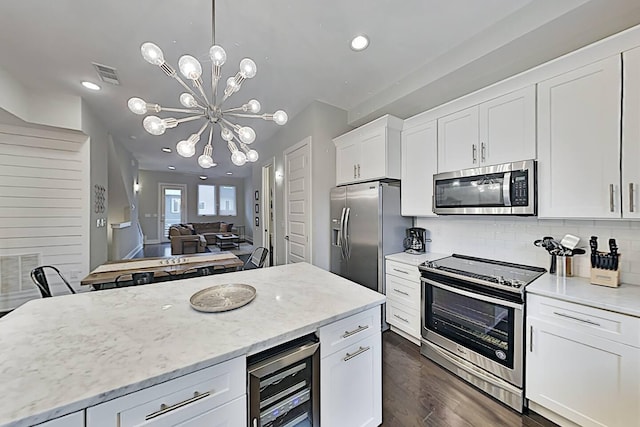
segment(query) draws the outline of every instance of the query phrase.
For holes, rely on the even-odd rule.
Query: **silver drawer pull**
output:
[[[402,317],[395,314],[394,313],[394,317],[395,317],[407,323],[409,323],[409,321],[407,319],[403,318]]]
[[[597,326],[601,326],[599,323],[592,321],[588,319],[584,319],[576,317],[571,316],[566,314],[557,312],[552,312],[556,315],[567,318]]]
[[[410,274],[409,272],[402,270],[394,268],[393,269],[394,271],[399,272],[405,274]]]
[[[368,329],[369,326],[368,325],[362,326],[359,325],[357,328],[352,331],[345,331],[345,332],[342,336],[342,338],[347,338],[358,333],[367,329]]]
[[[195,391],[193,397],[189,399],[183,401],[169,406],[165,404],[160,404],[160,410],[147,415],[144,420],[149,420],[172,411],[179,408],[183,407],[206,397],[210,396],[210,392],[205,392],[200,394],[199,392]]]
[[[346,352],[346,356],[343,359],[345,362],[369,350],[371,348],[369,347],[360,347],[357,351],[351,354],[347,353]]]
[[[394,291],[398,293],[402,294],[406,296],[410,296],[409,293],[403,291],[395,288],[393,288]]]

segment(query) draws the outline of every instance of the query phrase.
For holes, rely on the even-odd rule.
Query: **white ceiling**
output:
[[[284,109],[291,118],[316,99],[347,110],[354,126],[388,112],[404,118],[624,28],[640,22],[640,5],[634,0],[236,0],[216,0],[216,42],[225,48],[229,57],[223,69],[223,79],[236,73],[241,57],[252,57],[258,65],[258,76],[247,82],[224,106],[237,106],[254,97],[261,101],[264,113]],[[186,159],[159,151],[162,146],[175,147],[176,142],[199,128],[197,124],[184,124],[157,137],[146,134],[141,125],[141,117],[131,114],[125,104],[132,95],[166,106],[178,106],[179,85],[141,58],[139,48],[144,41],[153,41],[163,49],[167,62],[177,68],[177,59],[186,52],[202,60],[205,71],[209,68],[206,55],[211,44],[211,0],[107,0],[12,0],[0,4],[0,67],[33,90],[58,92],[82,96],[112,134],[136,156],[142,169],[163,170],[171,163],[181,172],[201,174],[195,158]],[[121,86],[102,84],[102,92],[89,92],[78,85],[81,80],[97,81],[92,61],[117,68]],[[233,169],[235,176],[248,176],[251,168],[230,165],[228,152],[217,135],[214,156],[220,165],[206,172],[212,178]],[[278,129],[274,123],[244,120],[257,131],[256,149]],[[349,50],[349,40],[358,33],[366,33],[371,38],[371,46],[361,54]]]

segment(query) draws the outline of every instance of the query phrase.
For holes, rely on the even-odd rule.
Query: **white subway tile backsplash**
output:
[[[532,242],[545,236],[552,236],[559,242],[565,234],[572,234],[580,237],[579,247],[585,248],[587,254],[573,257],[573,266],[574,276],[590,277],[589,238],[593,235],[598,236],[599,250],[608,251],[608,238],[615,238],[622,256],[620,260],[621,280],[625,283],[640,285],[640,221],[584,220],[545,219],[510,217],[471,217],[444,216],[435,218],[416,218],[415,224],[430,231],[431,242],[429,248],[431,252],[447,254],[456,253],[539,266],[549,269],[550,263],[550,256],[543,248],[535,247]]]

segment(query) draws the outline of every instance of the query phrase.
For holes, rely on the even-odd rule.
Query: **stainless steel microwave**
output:
[[[535,160],[528,160],[511,163],[462,170],[434,175],[433,182],[434,189],[433,196],[433,212],[442,215],[450,214],[485,215],[511,215],[532,216],[537,214],[537,166]]]

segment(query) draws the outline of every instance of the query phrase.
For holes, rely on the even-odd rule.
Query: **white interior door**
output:
[[[270,266],[274,265],[275,255],[275,211],[275,188],[274,184],[275,176],[275,158],[268,164],[262,167],[262,175],[261,213],[260,224],[262,226],[256,229],[256,233],[262,231],[262,246],[269,250],[269,254],[265,262],[265,266]]]
[[[171,225],[176,224],[185,223],[187,218],[186,205],[186,185],[178,184],[169,184],[159,183],[159,212],[158,237],[160,242],[168,242],[168,230]]]
[[[311,137],[307,137],[284,152],[285,170],[285,220],[286,226],[285,245],[286,263],[307,262],[311,263],[311,196]]]

